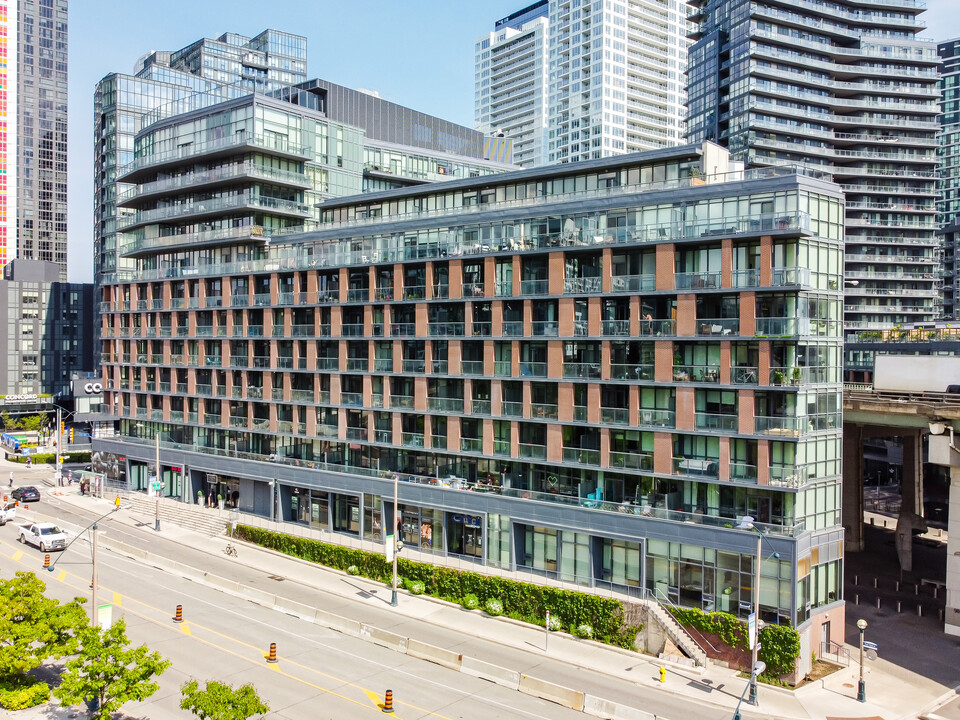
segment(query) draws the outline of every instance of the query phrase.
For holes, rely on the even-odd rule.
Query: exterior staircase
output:
[[[233,512],[200,506],[161,497],[159,511],[160,523],[171,523],[212,537],[224,535],[231,521],[235,516]],[[130,512],[144,524],[153,526],[157,514],[156,499],[149,497],[142,493],[122,492],[120,502],[132,504]]]
[[[695,666],[706,667],[708,658],[707,653],[693,637],[679,624],[673,616],[656,598],[652,597],[647,604],[650,615],[664,630],[669,640],[691,660]]]

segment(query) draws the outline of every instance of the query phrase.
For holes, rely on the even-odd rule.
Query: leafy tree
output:
[[[151,652],[145,644],[131,649],[125,633],[125,623],[122,618],[105,630],[98,626],[84,628],[79,632],[80,646],[78,656],[66,662],[66,668],[61,674],[61,684],[52,691],[64,706],[85,702],[91,699],[98,700],[96,719],[111,720],[111,714],[128,701],[141,701],[154,694],[159,686],[152,678],[164,672],[171,663],[165,660],[156,652]]]
[[[270,708],[263,703],[250,683],[234,689],[229,685],[214,681],[208,681],[204,689],[200,689],[197,681],[193,680],[180,687],[183,698],[180,708],[189,710],[202,720],[245,720],[253,715],[268,713]]]
[[[21,426],[25,431],[39,431],[43,424],[45,419],[43,415],[32,415],[22,419]]]
[[[66,604],[44,596],[45,584],[32,573],[19,572],[11,579],[0,579],[0,678],[11,678],[25,673],[39,666],[45,658],[69,656],[77,650],[77,632],[86,625],[86,615],[80,603],[85,601],[79,597]]]

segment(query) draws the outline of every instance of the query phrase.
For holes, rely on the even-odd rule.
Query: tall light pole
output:
[[[751,674],[750,681],[741,694],[739,699],[733,716],[733,720],[741,720],[740,707],[742,703],[744,695],[753,682],[756,677],[764,672],[766,668],[764,661],[759,661],[753,666]]]
[[[62,446],[62,435],[61,431],[62,425],[61,412],[61,408],[58,404],[57,408],[56,429],[56,437],[55,471],[57,486],[62,486],[62,458],[61,454]]]
[[[160,515],[159,517],[160,503],[161,471],[160,462],[160,432],[157,430],[156,437],[155,454],[156,476],[156,484],[155,488],[156,494],[155,517],[155,531],[160,532]]]
[[[859,630],[859,658],[860,668],[857,700],[863,704],[866,700],[865,692],[864,669],[864,632],[868,624],[864,619],[857,620],[857,626]]]
[[[92,563],[91,578],[91,625],[96,626],[97,620],[98,554],[98,523],[109,515],[122,509],[129,509],[133,505],[129,503],[117,506],[99,517],[75,536],[63,549],[57,559],[46,569],[51,572],[70,546],[87,530],[92,530],[91,547],[91,559]]]
[[[758,655],[760,644],[759,640],[760,608],[760,592],[762,549],[762,536],[758,528],[754,527],[757,535],[755,562],[755,572],[753,592],[753,612],[755,616],[754,633],[752,640],[752,647],[751,666],[754,670],[751,675],[749,687],[749,703],[757,706],[757,674],[756,670],[759,666]]]
[[[397,558],[399,545],[398,538],[401,528],[401,524],[398,501],[398,489],[399,477],[397,473],[394,473],[394,516],[393,551],[392,574],[392,584],[391,605],[395,607],[398,605],[397,587],[398,585],[398,572],[397,574],[398,560]]]

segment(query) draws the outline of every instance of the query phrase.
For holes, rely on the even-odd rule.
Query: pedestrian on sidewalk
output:
[[[12,470],[11,471],[9,477],[9,487],[13,488],[14,480],[14,474]]]

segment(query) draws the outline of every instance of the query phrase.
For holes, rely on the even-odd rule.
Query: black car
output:
[[[11,493],[12,498],[21,502],[40,502],[40,494],[38,489],[32,486],[16,487]]]

